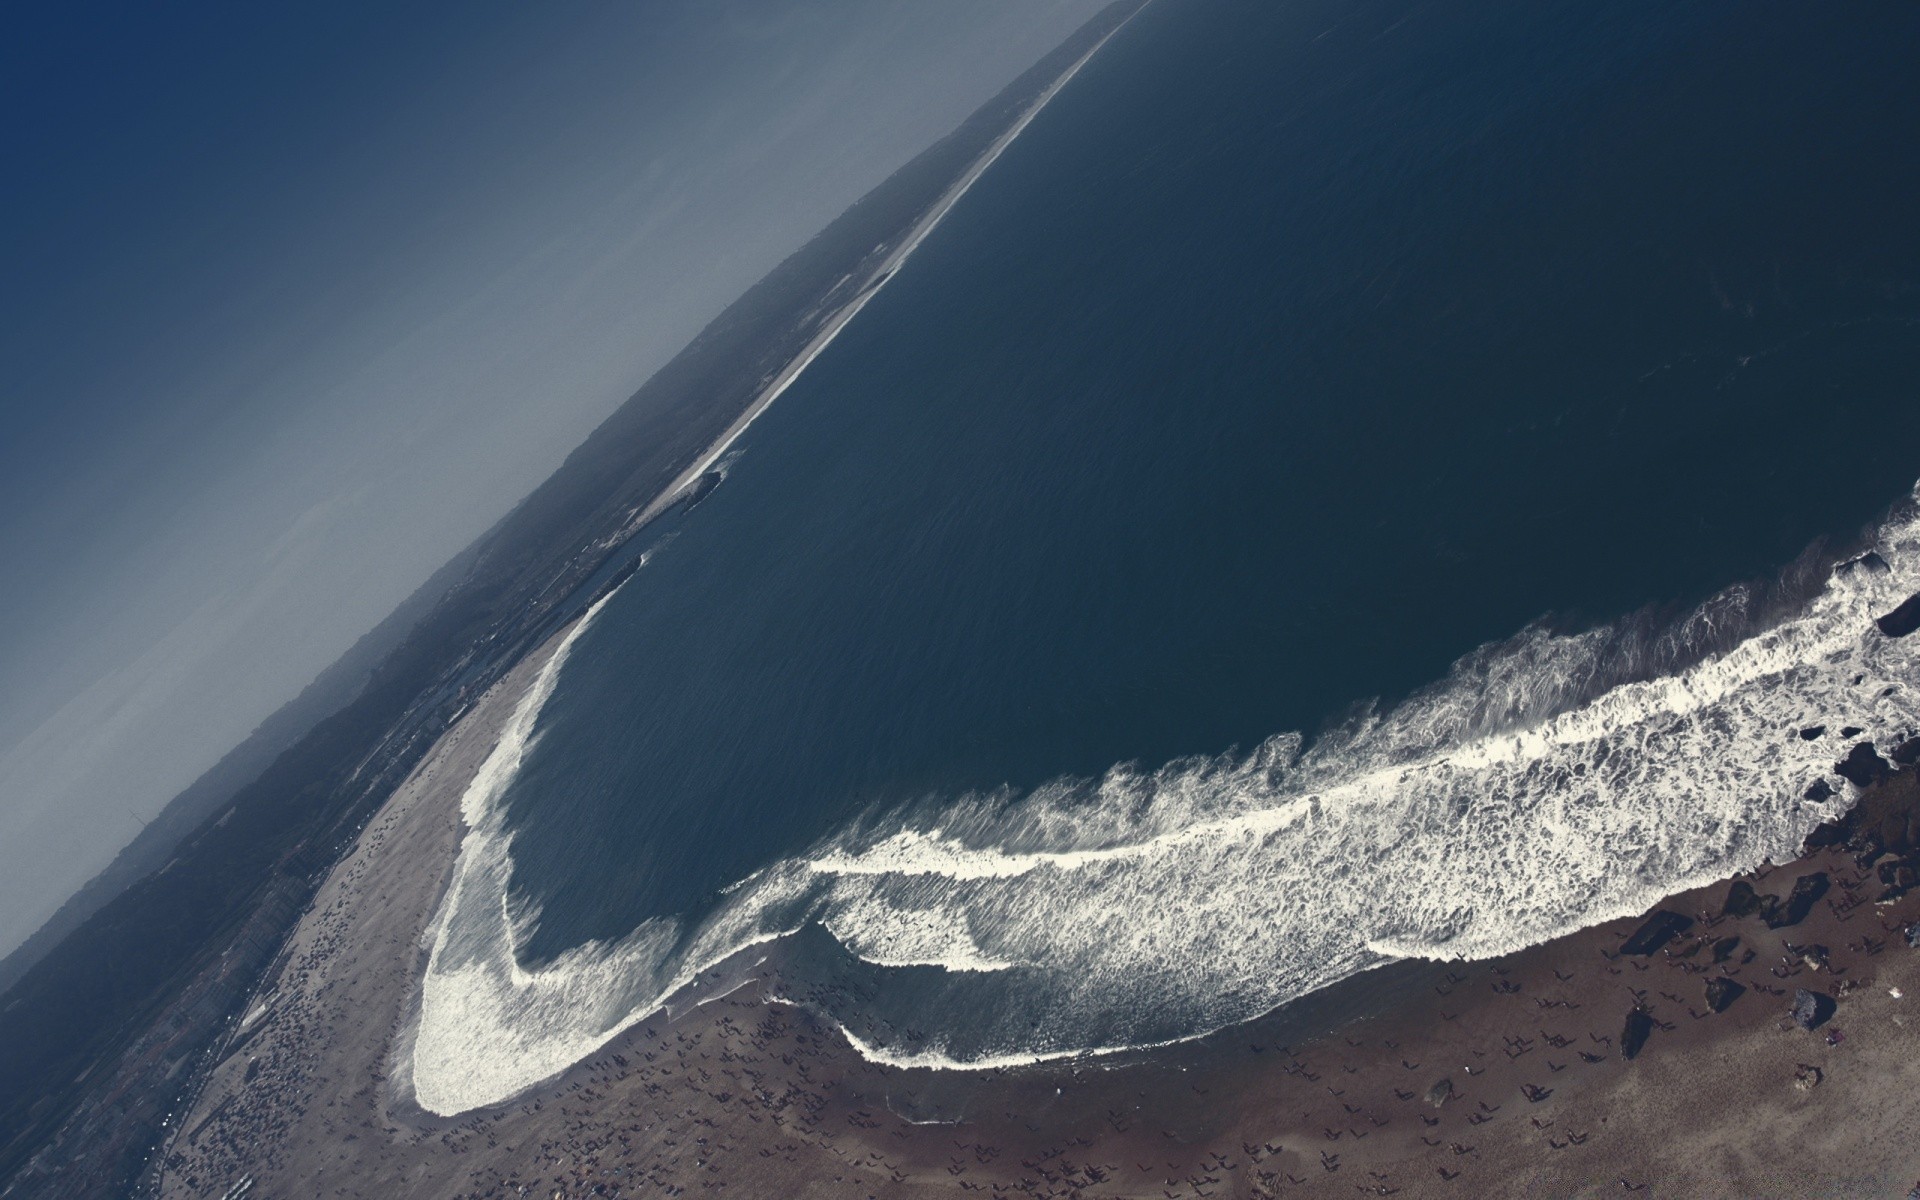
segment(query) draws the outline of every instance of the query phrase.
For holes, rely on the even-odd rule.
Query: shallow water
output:
[[[726,951],[786,931],[790,986],[889,1061],[974,1064],[1178,1037],[1252,1014],[1388,956],[1490,954],[1638,907],[1649,897],[1791,846],[1827,809],[1797,799],[1844,748],[1785,736],[1802,722],[1854,723],[1885,739],[1916,724],[1909,647],[1870,635],[1870,617],[1920,585],[1910,522],[1873,533],[1892,568],[1826,577],[1838,551],[1786,568],[1823,534],[1851,544],[1920,478],[1920,237],[1904,202],[1920,191],[1920,13],[1892,4],[1844,12],[1729,4],[1270,4],[1161,0],[1125,30],[1039,118],[838,341],[752,429],[726,479],[583,631],[525,723],[526,751],[476,803],[466,907],[450,913],[430,987],[424,1070],[457,1108],[550,1074]]]

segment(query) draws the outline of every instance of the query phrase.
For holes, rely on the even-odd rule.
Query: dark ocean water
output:
[[[1150,805],[1125,789],[1050,789],[1043,821],[1017,815],[1049,781],[1256,747],[1289,730],[1312,735],[1376,696],[1387,707],[1448,675],[1450,664],[1539,620],[1574,631],[1654,605],[1675,614],[1740,580],[1772,578],[1821,536],[1852,542],[1920,479],[1920,15],[1913,3],[1506,2],[1159,0],[1117,37],[1008,151],[865,312],[751,430],[723,486],[690,514],[574,647],[506,803],[514,892],[540,915],[519,949],[524,964],[548,963],[590,939],[620,940],[651,919],[682,954],[732,885],[782,861],[940,825],[943,805],[1010,788],[954,821],[1001,850],[1118,844],[1101,804]],[[1015,1005],[1030,975],[897,966],[870,971],[862,1006],[940,1030],[942,1005]],[[1145,1027],[1077,997],[1081,1025],[1047,1030],[1045,1046],[1180,1031],[1217,1010],[1202,1004]],[[939,895],[909,880],[886,904],[940,907],[969,913],[982,949],[1033,897]],[[946,1040],[982,1053],[1020,1049],[1005,1025]],[[818,897],[774,908],[801,925]]]

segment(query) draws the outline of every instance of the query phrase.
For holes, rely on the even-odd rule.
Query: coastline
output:
[[[1691,917],[1690,928],[1646,957],[1620,952],[1641,922],[1618,919],[1486,962],[1403,961],[1357,975],[1246,1024],[1166,1047],[1010,1069],[958,1072],[888,1067],[864,1058],[835,1027],[780,999],[778,947],[733,967],[713,988],[629,1027],[583,1061],[503,1104],[439,1119],[406,1098],[407,1043],[430,938],[463,831],[458,802],[522,696],[565,637],[565,629],[515,668],[437,745],[328,878],[262,997],[266,1011],[241,1028],[169,1144],[161,1195],[218,1197],[250,1178],[249,1196],[544,1196],[678,1194],[697,1186],[749,1195],[917,1197],[975,1191],[1022,1195],[1167,1196],[1615,1194],[1784,1196],[1898,1194],[1920,1175],[1920,1152],[1905,1135],[1920,1099],[1920,957],[1901,932],[1920,917],[1920,892],[1877,904],[1876,854],[1833,844],[1739,879],[1783,900],[1800,876],[1824,872],[1832,887],[1799,921],[1774,929],[1757,916],[1722,916],[1729,881],[1683,891],[1654,906]],[[1851,823],[1878,831],[1920,825],[1920,773],[1910,766],[1865,788]],[[1817,1031],[1795,1029],[1785,1014],[1801,986],[1832,996],[1836,1011]],[[1650,1016],[1646,1044],[1630,1062],[1619,1054],[1628,1014],[1643,1004]],[[1746,989],[1721,1012],[1707,1012],[1704,982],[1724,975]],[[1732,935],[1742,942],[1717,964],[1715,944]],[[1799,951],[1826,947],[1818,966]]]
[[[1101,49],[1145,7],[1143,3],[1107,32],[1034,99],[1009,128],[999,135],[872,270],[857,295],[832,314],[798,353],[769,382],[709,448],[633,518],[628,533],[637,531],[687,495],[688,491],[722,459],[751,424],[784,393],[874,297],[881,292],[916,249],[1031,122]]]

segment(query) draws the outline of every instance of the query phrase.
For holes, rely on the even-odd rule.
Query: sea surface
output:
[[[1175,1040],[1245,1019],[1394,957],[1492,955],[1638,909],[1667,891],[1792,852],[1810,827],[1845,804],[1842,727],[1883,743],[1920,729],[1920,646],[1879,636],[1871,620],[1920,588],[1920,220],[1920,9],[1907,0],[1836,5],[1670,0],[1156,0],[1047,107],[861,315],[736,446],[720,488],[652,531],[648,562],[574,633],[466,799],[472,829],[437,932],[414,1061],[421,1102],[446,1113],[499,1099],[561,1069],[662,1004],[757,967],[884,1062],[969,1068]]]

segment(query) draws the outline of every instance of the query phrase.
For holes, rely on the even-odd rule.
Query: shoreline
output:
[[[1799,875],[1824,871],[1833,887],[1799,922],[1774,930],[1756,916],[1721,916],[1727,879],[1670,895],[1657,905],[1691,917],[1689,930],[1645,958],[1620,953],[1640,921],[1617,919],[1506,955],[1473,963],[1402,960],[1356,974],[1251,1021],[1162,1047],[985,1071],[901,1068],[870,1061],[830,1022],[779,998],[778,946],[741,954],[707,996],[689,992],[553,1077],[501,1103],[444,1118],[410,1100],[406,1049],[435,916],[453,873],[461,794],[570,625],[515,668],[432,751],[330,875],[260,999],[268,1010],[237,1036],[169,1143],[161,1195],[217,1197],[251,1177],[250,1195],[475,1196],[676,1194],[698,1183],[758,1195],[934,1196],[967,1191],[1091,1196],[1342,1195],[1354,1187],[1411,1195],[1605,1195],[1646,1184],[1653,1195],[1877,1195],[1920,1176],[1920,1152],[1901,1135],[1920,1106],[1920,1018],[1891,993],[1920,1002],[1920,958],[1899,932],[1920,917],[1920,890],[1876,906],[1876,871],[1837,843],[1736,878],[1783,899]],[[1920,772],[1910,766],[1866,788],[1848,820],[1859,830],[1920,827]],[[1809,984],[1834,997],[1835,1015],[1812,1034],[1782,1023],[1793,992]],[[1646,1046],[1629,1062],[1617,1052],[1629,1013],[1644,1003],[1652,1019]],[[1723,974],[1745,989],[1722,1013],[1707,1013],[1702,981]],[[1743,943],[1726,962],[1711,962],[1718,941],[1737,934]],[[1794,952],[1812,942],[1827,949],[1818,967]]]
[[[894,277],[905,262],[1021,133],[1098,52],[1146,6],[1142,5],[1104,35],[1033,100],[1010,127],[999,135],[869,274],[856,296],[827,318],[820,329],[775,376],[713,444],[629,522],[629,537],[683,498],[696,482],[719,462],[758,417],[776,401]]]

